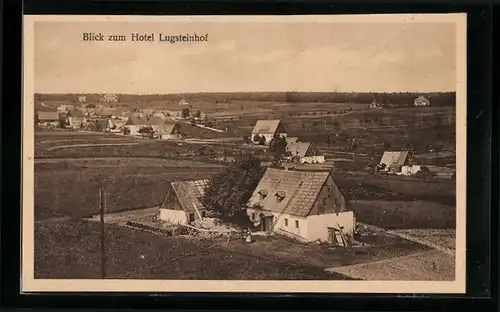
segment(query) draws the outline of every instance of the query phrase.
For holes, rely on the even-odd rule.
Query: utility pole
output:
[[[99,191],[100,214],[101,236],[101,240],[100,244],[101,250],[100,249],[101,257],[101,279],[105,279],[106,275],[105,256],[105,225],[104,221],[105,209],[106,202],[105,195],[103,187],[101,187]]]

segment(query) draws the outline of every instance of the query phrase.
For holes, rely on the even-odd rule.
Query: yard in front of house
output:
[[[225,238],[212,239],[186,236],[166,237],[121,227],[109,225],[107,229],[106,244],[107,273],[109,278],[150,279],[195,279],[236,280],[336,280],[349,279],[344,276],[325,272],[324,268],[362,263],[415,253],[426,249],[422,246],[395,238],[384,238],[382,243],[369,247],[328,250],[323,246],[312,244],[301,244],[277,235],[269,238],[255,237],[255,241],[249,245],[240,239],[231,240],[227,246]],[[94,222],[78,221],[36,223],[35,227],[35,278],[100,278],[99,237],[99,224]]]

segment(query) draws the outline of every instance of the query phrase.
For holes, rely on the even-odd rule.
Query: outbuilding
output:
[[[207,212],[201,203],[201,199],[208,184],[208,180],[198,180],[194,181],[184,181],[170,182],[165,196],[159,207],[159,219],[171,223],[185,225],[207,216]]]

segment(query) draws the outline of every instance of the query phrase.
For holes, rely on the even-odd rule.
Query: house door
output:
[[[189,216],[189,223],[191,223],[195,221],[195,214],[194,213],[190,213]]]
[[[262,231],[264,232],[269,230],[270,229],[271,229],[273,221],[273,216],[264,216],[261,223],[262,225]]]

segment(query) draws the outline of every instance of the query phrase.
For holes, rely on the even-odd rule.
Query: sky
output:
[[[452,23],[354,23],[298,22],[294,23],[202,22],[56,22],[38,21],[35,25],[34,39],[35,55],[35,93],[119,93],[140,94],[163,93],[285,91],[347,92],[420,92],[455,91],[456,79],[456,25]],[[124,34],[129,38],[132,33],[155,33],[156,42],[86,42],[81,39],[84,32],[100,32],[104,34]],[[177,43],[173,44],[158,42],[158,33],[166,35],[191,34],[208,35],[208,42]]]

